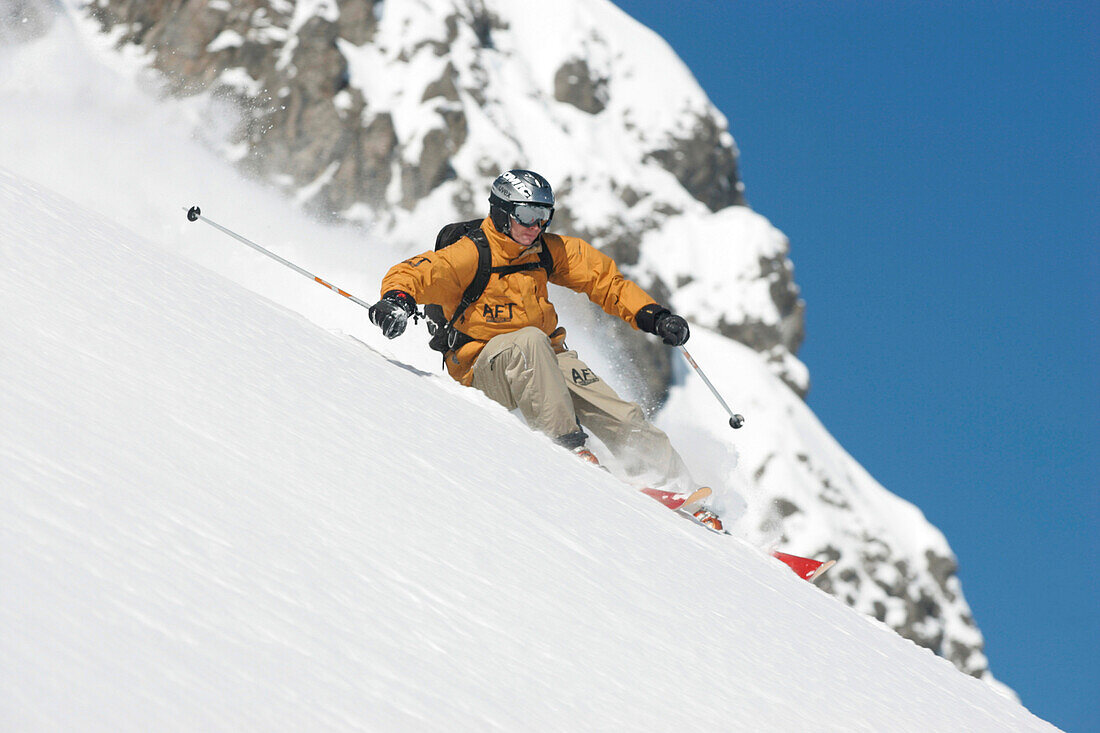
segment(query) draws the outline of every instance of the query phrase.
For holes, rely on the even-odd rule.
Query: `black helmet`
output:
[[[498,176],[492,184],[489,198],[491,219],[497,230],[506,235],[510,234],[511,218],[516,219],[522,226],[532,226],[539,224],[543,230],[549,224],[554,212],[554,197],[552,189],[548,181],[540,175],[529,170],[516,169],[507,171]]]

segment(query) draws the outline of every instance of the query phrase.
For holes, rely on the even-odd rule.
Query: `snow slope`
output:
[[[364,299],[372,300],[385,269],[407,254],[408,243],[387,238],[379,231],[318,226],[276,193],[240,179],[226,163],[190,137],[197,128],[207,137],[232,124],[195,100],[154,99],[148,92],[161,82],[113,51],[98,47],[105,39],[76,31],[63,15],[48,34],[32,43],[0,47],[0,165],[101,215],[302,315],[327,330],[354,334],[385,355],[425,372],[439,374],[438,356],[425,348],[423,330],[385,343],[358,307],[201,224],[187,224],[181,208],[196,202],[210,216]],[[761,366],[783,354],[760,355],[695,326],[690,348],[730,403],[750,420],[745,430],[730,432],[722,409],[683,363],[669,402],[657,417],[687,459],[697,479],[719,489],[719,508],[738,536],[761,548],[776,544],[790,552],[840,558],[823,587],[865,613],[878,618],[954,660],[964,670],[990,679],[980,637],[954,572],[953,557],[944,537],[911,505],[889,494],[832,439],[805,405]],[[735,240],[712,269],[722,280],[786,246],[785,239],[764,218],[741,206],[714,213],[705,223],[684,217],[677,225],[702,242],[726,234]],[[600,374],[627,396],[635,397],[631,366],[609,348],[594,307],[582,297],[556,288],[553,297],[570,331],[570,342]],[[768,279],[737,279],[729,294],[698,281],[677,289],[672,304],[678,309],[718,312],[720,303],[746,317],[768,310]],[[673,232],[654,231],[643,241],[642,260],[670,282],[678,281],[681,267],[699,268],[697,252],[678,243]],[[426,216],[421,224],[431,235],[440,220]]]
[[[282,729],[455,730],[710,729],[719,726],[748,730],[1052,730],[1013,701],[818,590],[743,541],[708,534],[557,448],[481,396],[323,328],[34,183],[0,170],[0,535],[0,721],[10,730]]]

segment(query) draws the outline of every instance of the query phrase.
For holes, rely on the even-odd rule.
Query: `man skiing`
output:
[[[411,258],[392,267],[382,280],[382,298],[369,309],[370,319],[391,340],[404,332],[409,317],[417,312],[417,304],[437,304],[450,322],[438,327],[432,347],[443,352],[448,374],[461,383],[478,389],[508,409],[519,409],[530,426],[544,433],[585,460],[598,465],[598,460],[586,446],[587,435],[581,425],[596,435],[632,475],[655,474],[657,489],[688,493],[697,488],[666,434],[647,421],[639,405],[621,398],[565,345],[565,332],[548,297],[548,282],[581,292],[607,312],[675,347],[689,340],[688,322],[660,305],[640,287],[622,275],[613,260],[580,238],[547,233],[556,201],[547,179],[529,170],[509,170],[497,177],[491,186],[489,215],[454,243]],[[683,507],[712,528],[721,529],[721,521],[705,507]],[[482,259],[483,291],[469,293],[485,251],[491,254],[491,274],[485,282],[486,260]]]

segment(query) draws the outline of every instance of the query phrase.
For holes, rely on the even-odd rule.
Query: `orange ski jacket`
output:
[[[551,277],[541,268],[507,274],[493,274],[483,293],[462,315],[454,327],[474,340],[443,356],[448,372],[456,380],[468,386],[472,380],[471,367],[489,339],[530,326],[538,328],[548,335],[556,351],[564,351],[565,329],[559,326],[556,310],[548,298],[548,281],[584,294],[607,313],[621,318],[635,328],[637,311],[656,302],[643,289],[623,276],[614,261],[580,238],[544,233],[541,242],[526,248],[495,229],[487,216],[479,226],[489,241],[493,267],[538,263],[541,247],[548,247],[554,263]],[[440,304],[448,318],[454,313],[466,288],[474,278],[478,263],[477,247],[469,237],[463,237],[447,247],[415,256],[392,267],[382,280],[381,294],[396,290],[407,292],[420,304]]]

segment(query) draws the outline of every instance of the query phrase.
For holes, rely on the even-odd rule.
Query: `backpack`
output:
[[[493,275],[504,275],[525,271],[544,269],[548,277],[552,274],[554,267],[552,256],[544,242],[537,263],[492,267],[489,241],[480,227],[481,219],[446,224],[438,233],[434,249],[438,251],[466,237],[470,238],[476,246],[478,255],[478,265],[473,279],[464,292],[451,318],[447,319],[442,307],[437,304],[425,304],[424,311],[432,337],[429,343],[429,347],[444,354],[460,348],[474,339],[454,328],[454,324],[459,321],[466,309],[480,298]]]

